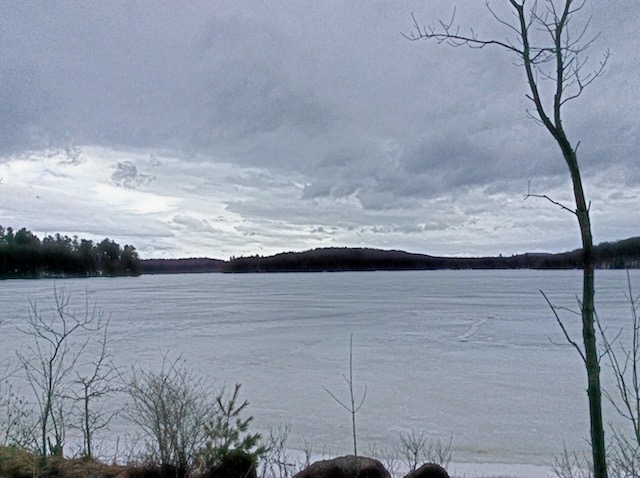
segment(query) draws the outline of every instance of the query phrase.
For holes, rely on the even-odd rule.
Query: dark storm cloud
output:
[[[38,147],[45,137],[52,143],[82,142],[136,146],[170,146],[189,151],[211,146],[218,141],[265,134],[287,127],[311,135],[321,133],[331,120],[330,105],[320,105],[308,87],[293,84],[287,73],[295,59],[290,57],[286,35],[270,26],[238,14],[225,18],[224,5],[202,3],[178,8],[176,4],[161,2],[153,7],[140,3],[106,3],[78,4],[61,2],[57,4],[9,3],[2,7],[2,16],[7,20],[2,31],[2,39],[10,58],[2,62],[3,97],[2,125],[4,149]],[[52,119],[62,119],[62,124],[52,129]]]
[[[320,103],[313,90],[304,84],[294,84],[295,78],[291,71],[292,65],[296,63],[297,53],[291,46],[296,39],[288,38],[287,33],[255,20],[235,16],[225,19],[215,18],[208,21],[204,27],[199,43],[201,64],[209,66],[203,72],[201,91],[209,126],[220,136],[232,139],[271,133],[281,128],[298,129],[305,134],[313,136],[324,132],[332,120],[331,105]]]
[[[52,99],[40,80],[40,74],[36,66],[8,60],[0,63],[0,127],[0,153],[13,153],[22,151],[25,146],[32,147],[47,147],[46,137],[51,134],[46,125],[53,123],[55,106]]]
[[[413,151],[403,157],[403,168],[409,177],[427,175],[434,172],[445,171],[441,178],[442,182],[451,185],[457,185],[476,180],[480,182],[495,178],[497,174],[495,163],[491,161],[491,152],[486,150],[481,144],[476,144],[464,135],[449,134],[439,138],[433,138]]]
[[[453,126],[463,135],[474,130],[470,124],[490,121],[491,103],[525,95],[523,85],[501,92],[517,74],[496,73],[496,68],[510,65],[508,56],[500,52],[475,52],[453,51],[434,45],[408,43],[399,34],[410,27],[409,13],[444,15],[450,9],[426,1],[400,7],[376,2],[330,2],[325,6],[294,3],[287,8],[270,8],[262,2],[194,2],[180,7],[170,2],[145,3],[95,2],[90,4],[7,2],[1,7],[3,16],[2,107],[3,151],[49,144],[92,143],[141,147],[170,147],[193,154],[203,150],[224,151],[236,161],[269,164],[305,169],[309,162],[323,161],[327,143],[345,143],[352,148],[372,148],[378,137],[395,136],[404,143],[418,129],[428,137]],[[460,21],[475,20],[478,28],[492,27],[491,18],[461,11]],[[498,105],[505,117],[505,102]],[[518,104],[512,110],[522,112]]]
[[[360,200],[362,206],[367,209],[413,208],[422,200],[453,191],[457,188],[477,185],[490,184],[498,178],[509,179],[535,176],[541,165],[550,164],[546,171],[556,173],[564,171],[562,162],[557,162],[551,147],[528,148],[518,151],[528,140],[503,143],[492,135],[474,136],[445,131],[437,132],[401,147],[370,144],[361,144],[359,148],[330,152],[318,165],[312,180],[304,187],[303,198],[310,199],[325,197],[339,198],[353,195]]]

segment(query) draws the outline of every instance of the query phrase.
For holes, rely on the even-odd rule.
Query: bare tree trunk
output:
[[[582,329],[584,349],[584,358],[588,384],[587,391],[589,406],[591,447],[595,478],[607,478],[605,430],[604,429],[602,411],[602,392],[600,380],[600,368],[595,325],[595,265],[589,209],[586,200],[575,150],[571,147],[561,127],[555,135],[569,169],[572,181],[576,206],[575,212],[578,220],[581,235],[582,247],[583,286],[581,307]]]
[[[89,407],[89,403],[90,399],[89,392],[87,388],[85,388],[84,393],[84,429],[85,435],[84,439],[85,443],[85,458],[89,459],[93,459],[92,446],[92,431],[93,431],[90,420],[91,412]]]

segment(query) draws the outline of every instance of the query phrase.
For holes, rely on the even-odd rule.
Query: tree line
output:
[[[311,272],[334,271],[469,269],[580,269],[582,265],[582,249],[555,254],[547,253],[528,253],[510,256],[461,258],[457,257],[440,257],[399,251],[344,247],[346,248],[322,248],[301,252],[287,252],[269,256],[251,256],[233,257],[227,261],[211,259],[153,259],[141,261],[141,274],[228,272],[232,273],[271,272]],[[596,268],[609,269],[640,268],[640,236],[612,243],[606,242],[594,247],[595,264]]]
[[[97,243],[86,239],[79,239],[76,235],[72,238],[58,234],[48,235],[42,239],[25,228],[15,231],[10,227],[5,228],[0,225],[0,278],[78,277],[136,275],[140,274],[140,260],[136,249],[130,245],[121,246],[114,241],[106,238]]]
[[[15,231],[10,227],[5,228],[0,225],[0,278],[80,277],[178,273],[207,273],[216,272],[237,273],[260,272],[312,272],[335,271],[402,270],[472,269],[578,269],[582,267],[582,249],[559,253],[528,253],[509,256],[487,257],[440,257],[394,250],[382,250],[367,248],[320,248],[302,252],[286,252],[270,256],[250,256],[232,257],[228,261],[207,258],[169,259],[140,259],[137,250],[131,245],[121,246],[114,241],[106,238],[99,242],[54,234],[41,239],[25,228]],[[640,236],[615,242],[605,242],[594,247],[595,267],[605,269],[640,268]]]

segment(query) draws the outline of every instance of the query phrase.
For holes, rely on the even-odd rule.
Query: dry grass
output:
[[[68,459],[50,457],[42,470],[37,470],[38,458],[36,454],[14,447],[0,447],[0,478],[30,478],[39,477],[80,478],[124,478],[128,476],[124,467],[116,465],[109,465],[94,460]]]

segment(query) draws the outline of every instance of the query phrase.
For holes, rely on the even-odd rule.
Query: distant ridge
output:
[[[253,256],[233,258],[228,261],[203,258],[177,259],[149,259],[140,261],[141,274],[191,273],[209,273],[213,272],[226,273],[356,271],[393,270],[482,269],[572,269],[581,268],[581,249],[560,253],[528,253],[506,257],[477,257],[473,258],[439,257],[394,250],[384,250],[368,248],[343,248],[319,248],[302,252],[285,252],[270,256]],[[596,267],[602,269],[640,268],[640,236],[615,242],[606,242],[595,246]]]
[[[223,266],[228,262],[223,260],[204,258],[186,258],[184,259],[151,259],[141,260],[141,270],[143,274],[158,274],[181,273],[200,273],[223,272]]]

